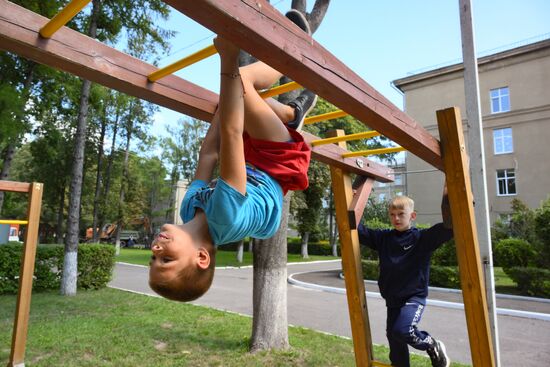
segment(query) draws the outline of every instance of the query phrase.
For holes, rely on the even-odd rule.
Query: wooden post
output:
[[[331,166],[332,187],[334,195],[334,200],[341,247],[342,264],[345,278],[346,290],[356,362],[356,366],[371,366],[373,357],[372,341],[368,316],[365,291],[362,271],[359,241],[357,230],[351,230],[348,215],[348,210],[353,198],[351,178],[349,174],[338,168]],[[340,136],[344,135],[343,129],[328,133],[332,136]],[[345,141],[337,144],[345,146]]]
[[[437,117],[440,135],[442,152],[453,224],[453,228],[460,273],[460,277],[473,366],[486,367],[495,366],[495,361],[487,305],[486,295],[473,206],[473,199],[466,152],[459,108],[454,107],[437,111]]]
[[[36,250],[38,238],[38,232],[40,216],[43,187],[42,183],[31,183],[29,190],[28,223],[24,241],[20,272],[19,287],[14,324],[12,339],[11,352],[8,367],[24,366],[24,359],[27,336],[29,315]]]

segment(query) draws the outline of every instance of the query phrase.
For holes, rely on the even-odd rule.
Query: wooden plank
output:
[[[43,187],[42,183],[31,183],[29,192],[28,223],[24,241],[20,272],[19,287],[14,324],[10,357],[8,367],[20,366],[24,365],[24,359],[28,328],[33,276],[34,270],[36,250],[38,239],[38,233]]]
[[[50,40],[43,40],[38,34],[39,28],[49,20],[5,0],[0,0],[0,48],[55,68],[60,69],[109,87],[205,121],[211,121],[218,102],[218,95],[203,88],[173,75],[168,76],[157,82],[151,84],[147,80],[148,75],[157,68],[109,47],[97,41],[64,27],[55,33]],[[383,182],[390,182],[393,178],[393,170],[364,158],[356,159],[342,159],[341,154],[347,151],[334,147],[325,148],[317,147],[312,150],[312,157],[328,164],[337,166],[347,171],[375,178]],[[304,133],[307,142],[320,139],[310,134]]]
[[[308,88],[408,150],[439,169],[443,168],[438,141],[419,124],[403,112],[309,36],[301,31],[266,1],[250,0],[223,0],[211,1],[205,0],[187,1],[169,0],[165,2],[214,32],[223,36],[261,60],[266,62],[301,85]]]
[[[348,211],[353,195],[350,175],[337,167],[331,166],[332,187],[341,248],[343,272],[345,277],[346,291],[356,362],[356,366],[370,366],[373,358],[373,351],[367,307],[361,261],[360,245],[357,230],[351,229],[348,219]],[[331,131],[331,136],[343,136],[344,130]],[[339,146],[345,146],[346,142],[339,142]]]
[[[66,27],[62,27],[49,39],[41,38],[38,33],[41,27],[48,22],[48,19],[5,0],[0,0],[0,48],[38,62],[70,73],[170,109],[206,121],[210,121],[215,110],[218,100],[218,95],[174,75],[168,76],[157,82],[149,83],[147,76],[158,69],[154,66],[116,50]]]
[[[352,201],[348,210],[348,218],[350,225],[350,229],[357,229],[362,217],[371,192],[374,184],[374,179],[362,176],[358,176],[352,187],[353,191],[353,196]]]
[[[454,232],[466,318],[473,366],[486,367],[495,366],[492,338],[489,320],[486,296],[474,212],[470,178],[460,113],[458,108],[450,108],[437,111],[437,117],[442,147],[444,164]]]
[[[0,191],[14,192],[18,192],[25,193],[29,192],[31,185],[30,183],[25,183],[12,181],[0,180]]]

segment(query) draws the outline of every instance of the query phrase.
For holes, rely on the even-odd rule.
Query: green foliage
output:
[[[533,246],[523,239],[513,238],[505,239],[498,242],[493,250],[493,258],[495,266],[500,266],[505,269],[517,266],[524,267],[531,266],[536,255]]]
[[[430,286],[434,286],[448,288],[460,288],[460,278],[458,268],[457,266],[444,266],[432,265],[430,269]]]
[[[308,254],[311,255],[332,256],[332,246],[326,241],[322,241],[318,242],[309,242],[308,247]],[[288,241],[288,254],[301,254],[301,241],[300,240],[296,241]],[[337,246],[338,256],[341,256],[340,250],[340,246]]]
[[[378,261],[372,260],[362,260],[362,271],[364,279],[373,280],[378,280],[379,276],[379,265]]]
[[[493,242],[497,242],[502,239],[507,238],[518,238],[523,239],[532,244],[536,243],[537,241],[535,229],[535,212],[528,207],[520,199],[513,199],[511,202],[511,208],[512,212],[507,220],[500,219],[494,224],[492,232]]]
[[[431,261],[432,265],[447,266],[455,266],[458,264],[456,251],[456,247],[454,239],[452,239],[445,243],[432,254]]]
[[[114,258],[115,250],[111,245],[80,245],[78,252],[78,289],[97,289],[104,288],[111,279],[114,265]],[[64,245],[38,245],[36,255],[33,287],[33,291],[42,291],[52,289],[59,289],[63,265]],[[12,294],[17,292],[19,279],[19,272],[23,245],[16,243],[0,246],[0,294]]]
[[[518,287],[523,294],[528,296],[550,298],[550,270],[530,267],[512,267],[504,270],[515,283],[516,281]]]
[[[366,224],[368,228],[378,229],[382,229],[391,228],[391,223],[389,218],[388,209],[388,201],[380,201],[376,200],[371,196],[368,201],[367,206],[364,212],[363,218],[365,222],[371,224]]]
[[[535,217],[535,230],[539,240],[538,246],[539,254],[538,260],[542,267],[550,268],[550,198],[547,198],[542,204],[540,208],[536,210]]]

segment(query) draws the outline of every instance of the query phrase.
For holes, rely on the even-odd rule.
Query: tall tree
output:
[[[253,295],[253,328],[250,348],[252,352],[267,349],[284,349],[289,348],[286,288],[287,274],[286,264],[287,260],[287,237],[288,219],[291,195],[287,194],[284,200],[283,212],[281,225],[277,233],[272,238],[267,240],[255,241],[253,248],[254,270]],[[327,11],[330,0],[316,0],[311,13],[306,13],[307,0],[292,0],[292,7],[305,15],[313,33],[318,28]],[[281,96],[279,100],[284,103],[288,103],[294,96]]]

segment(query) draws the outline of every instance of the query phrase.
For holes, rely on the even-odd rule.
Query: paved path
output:
[[[550,366],[550,321],[513,316],[499,315],[498,320],[502,367]],[[305,327],[346,337],[351,337],[346,295],[298,286],[288,285],[288,320],[290,324]],[[242,268],[240,269],[217,269],[215,279],[209,293],[192,303],[252,316],[252,268]],[[451,359],[458,362],[469,364],[471,360],[464,310],[435,306],[428,306],[420,325],[437,338],[441,338],[445,343]],[[342,280],[337,277],[340,261],[330,262],[299,264],[288,264],[288,274],[307,283],[312,282],[333,287],[344,287]],[[147,268],[127,265],[117,264],[114,279],[109,286],[147,294],[153,294],[147,284]],[[375,344],[387,345],[384,329],[386,309],[382,299],[368,296],[368,308],[373,340]],[[540,304],[532,301],[533,305],[523,304],[523,308],[540,312],[548,312],[550,303]],[[503,300],[498,300],[496,306],[501,307]],[[368,285],[368,291],[376,291]],[[437,293],[431,292],[431,298]]]

